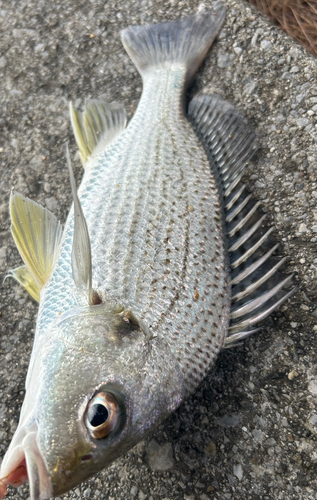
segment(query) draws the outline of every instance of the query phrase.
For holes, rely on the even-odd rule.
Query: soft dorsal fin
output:
[[[79,151],[84,168],[89,157],[94,153],[110,144],[114,138],[120,134],[124,130],[126,123],[126,112],[122,105],[115,103],[107,103],[100,100],[86,100],[85,105],[85,109],[83,113],[75,110],[71,102],[70,105],[70,117],[74,135]]]
[[[39,292],[49,279],[54,268],[58,255],[59,248],[62,235],[62,226],[53,214],[48,210],[37,203],[12,190],[10,201],[11,231],[20,254],[25,264],[25,270],[21,269],[11,271],[11,275],[21,283],[29,292],[34,298],[35,290],[37,290],[36,297],[36,301],[39,296]]]
[[[91,248],[87,224],[82,209],[76,188],[75,180],[72,169],[68,145],[66,147],[66,157],[69,171],[72,193],[74,204],[74,231],[71,262],[72,264],[72,272],[74,281],[77,287],[86,291],[88,295],[88,302],[90,306],[101,302],[97,293],[92,288],[92,271]]]
[[[21,266],[17,268],[9,271],[5,278],[12,277],[22,285],[35,301],[40,302],[40,289],[29,272],[26,266]]]
[[[241,180],[247,166],[257,148],[255,133],[245,117],[233,105],[217,96],[197,96],[191,102],[189,108],[189,117],[208,154],[212,168],[223,196],[223,208],[228,239],[228,249],[230,260],[232,279],[232,299],[231,322],[225,347],[233,346],[240,340],[259,329],[254,327],[285,301],[295,291],[289,287],[292,275],[284,275],[278,271],[286,259],[277,259],[272,255],[278,246],[269,238],[272,228],[263,227],[264,215],[258,211],[258,205],[246,191]]]

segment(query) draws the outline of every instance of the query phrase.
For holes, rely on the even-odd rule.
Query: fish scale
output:
[[[215,201],[211,193],[218,198],[215,184],[212,179],[209,165],[193,132],[182,115],[167,114],[166,110],[172,101],[173,107],[179,110],[179,88],[163,102],[165,92],[160,94],[160,113],[167,116],[159,128],[152,125],[148,131],[148,101],[155,110],[157,89],[150,81],[149,90],[145,89],[145,104],[142,98],[138,111],[130,127],[118,140],[120,147],[116,144],[112,146],[114,150],[120,150],[120,160],[116,161],[115,155],[108,154],[108,159],[101,157],[86,166],[87,173],[80,188],[80,198],[90,231],[93,260],[93,275],[97,276],[99,286],[130,307],[143,318],[149,320],[153,327],[175,297],[175,277],[181,272],[180,283],[188,277],[188,285],[191,290],[189,301],[193,300],[197,287],[203,293],[204,286],[198,274],[191,271],[196,265],[194,256],[204,251],[212,260],[214,252],[214,235],[222,236],[220,224],[214,222]],[[133,143],[135,128],[140,133],[140,123],[144,124],[141,133],[145,143],[152,145],[142,163],[142,147]],[[207,248],[202,249],[196,237],[205,230],[206,234],[203,241]],[[184,219],[188,222],[187,237],[190,246],[184,244]],[[196,232],[197,213],[202,223]],[[169,246],[162,249],[160,242],[166,240]],[[65,231],[73,231],[70,220]],[[165,87],[160,78],[157,88]],[[100,184],[98,179],[106,179],[106,183]],[[223,250],[218,262],[223,262]],[[168,74],[169,89],[172,75]],[[185,248],[189,255],[181,255]],[[94,199],[93,210],[89,209]],[[150,295],[152,302],[146,303]],[[188,212],[189,205],[194,212]],[[209,268],[208,273],[212,274],[213,269]],[[175,80],[179,81],[178,71]]]
[[[195,135],[182,115],[170,115],[165,127],[147,129],[147,106],[141,104],[133,123],[112,147],[120,153],[120,160],[116,162],[116,155],[107,154],[110,160],[100,157],[86,167],[86,173],[79,191],[82,205],[90,232],[93,260],[93,277],[97,276],[99,288],[106,294],[111,292],[111,297],[129,307],[154,329],[163,328],[156,335],[167,335],[170,339],[170,350],[178,353],[177,357],[188,373],[188,392],[205,375],[212,360],[208,358],[211,347],[208,341],[210,333],[203,325],[213,319],[212,329],[219,332],[216,337],[215,357],[224,340],[226,327],[218,313],[219,307],[229,310],[228,300],[221,295],[227,287],[227,273],[225,269],[225,255],[221,223],[215,219],[215,208],[219,202],[219,196],[207,161]],[[72,214],[65,226],[65,251],[61,250],[61,257],[53,276],[52,295],[43,299],[44,307],[39,313],[39,326],[43,329],[42,317],[46,319],[45,328],[54,318],[57,310],[61,314],[76,303],[81,304],[82,296],[70,296],[74,291],[69,277],[70,261],[70,247],[73,236]],[[173,329],[181,331],[192,330],[199,332],[202,327],[205,331],[201,335],[207,339],[204,347],[208,361],[203,368],[199,366],[201,353],[196,367],[196,355],[192,360],[188,342],[197,342],[197,335],[173,335]],[[143,130],[144,144],[148,144],[151,136],[152,152],[158,144],[162,153],[148,155],[149,161],[135,162],[139,146],[133,148],[134,127],[139,127],[140,122],[145,124]],[[150,184],[151,199],[149,200],[140,182],[131,190],[131,181],[145,178]],[[158,227],[156,217],[150,218],[149,206],[161,215]],[[225,274],[220,284],[213,278],[217,275],[216,266]],[[167,244],[161,257],[157,252],[163,249],[157,244],[165,240]],[[147,246],[146,230],[150,225],[151,244]],[[205,263],[197,262],[197,255],[208,255]],[[172,99],[179,103],[179,92],[177,88]],[[152,103],[156,89],[146,97]],[[212,304],[208,295],[208,288],[213,290]],[[65,294],[55,295],[54,290],[63,290]],[[169,217],[173,207],[175,213],[174,220]],[[101,186],[99,180],[105,178],[107,182]],[[187,290],[178,289],[185,283]],[[184,236],[184,218],[187,229]],[[160,105],[163,110],[165,103],[160,101]],[[196,289],[200,299],[195,299]],[[166,264],[167,255],[171,265]],[[205,319],[197,319],[197,314]],[[147,218],[139,217],[145,213]],[[187,211],[190,205],[192,212]],[[177,315],[176,321],[172,314]]]
[[[74,133],[85,172],[77,194],[68,149],[66,153],[74,202],[61,237],[61,227],[54,215],[17,193],[11,195],[12,232],[26,266],[10,272],[40,303],[35,339],[26,384],[26,394],[18,427],[1,465],[0,498],[8,485],[29,479],[31,500],[42,500],[64,493],[108,465],[141,440],[189,396],[209,371],[221,348],[231,345],[253,332],[252,326],[283,302],[292,292],[284,292],[283,287],[290,279],[277,272],[283,261],[276,262],[272,255],[276,247],[269,242],[256,204],[244,191],[240,179],[255,149],[255,136],[245,119],[232,105],[214,96],[195,97],[188,110],[201,143],[184,114],[185,88],[209,49],[224,20],[224,9],[216,2],[217,11],[197,15],[169,24],[129,28],[123,32],[123,43],[142,76],[144,89],[134,117],[125,129],[126,115],[121,105],[89,100],[83,113],[70,109]],[[233,292],[233,304],[230,312],[231,284]]]

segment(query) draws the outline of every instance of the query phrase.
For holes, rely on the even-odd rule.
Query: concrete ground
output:
[[[317,260],[317,188],[316,173],[317,143],[317,61],[294,41],[240,0],[224,0],[228,10],[226,24],[188,93],[215,92],[235,103],[246,114],[258,132],[261,148],[257,164],[249,168],[246,180],[255,197],[262,200],[263,210],[268,212],[268,223],[275,223],[277,238],[283,243],[281,251],[291,257],[288,268],[297,273],[298,293],[273,315],[266,329],[237,348],[221,354],[213,371],[191,398],[149,438],[109,468],[61,498],[164,500],[262,499],[316,499],[317,437],[317,293],[316,282]],[[71,203],[70,189],[63,148],[64,142],[70,138],[72,154],[76,152],[69,125],[67,102],[71,99],[79,108],[85,98],[105,95],[109,101],[123,101],[131,117],[140,98],[141,80],[120,43],[119,31],[128,25],[174,19],[196,11],[200,4],[199,0],[140,0],[136,1],[66,0],[62,2],[43,0],[0,0],[0,242],[0,265],[3,273],[21,264],[9,230],[8,200],[11,187],[45,205],[64,222]],[[24,393],[24,382],[29,361],[37,310],[37,306],[19,285],[8,278],[0,290],[0,455],[4,455],[15,429]],[[9,491],[8,498],[28,499],[28,485]],[[78,161],[76,167],[77,180],[83,174]],[[212,2],[206,0],[205,7],[212,7]]]

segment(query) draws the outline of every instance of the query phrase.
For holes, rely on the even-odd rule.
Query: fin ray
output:
[[[87,224],[80,203],[77,192],[74,175],[72,170],[70,156],[68,147],[66,147],[66,156],[69,173],[74,206],[74,231],[72,251],[72,270],[74,282],[78,288],[85,288],[88,292],[90,302],[91,291],[92,287],[92,273],[91,250]]]
[[[11,277],[15,279],[19,283],[22,285],[35,301],[40,302],[40,289],[35,281],[33,277],[25,266],[21,266],[17,268],[9,271],[5,278]]]
[[[259,212],[259,202],[255,202],[247,192],[241,181],[247,165],[257,150],[256,136],[244,116],[231,104],[216,96],[198,96],[191,101],[189,108],[189,117],[208,154],[215,177],[223,191],[223,211],[225,215],[230,261],[232,272],[232,301],[231,322],[225,347],[236,345],[238,341],[259,329],[254,327],[293,294],[296,289],[284,290],[294,275],[283,275],[279,270],[287,258],[277,259],[272,255],[278,247],[269,237],[274,228],[266,228],[263,224],[266,215]]]
[[[219,6],[216,11],[202,12],[173,22],[156,24],[157,25],[133,26],[122,31],[122,42],[126,50],[136,66],[140,74],[144,75],[151,67],[176,64],[182,64],[186,67],[187,77],[190,79],[197,70],[221,28],[224,22],[225,16],[225,7]]]
[[[83,113],[76,111],[70,102],[70,116],[72,128],[79,151],[80,156],[84,167],[91,156],[104,148],[114,140],[124,129],[126,125],[126,112],[122,105],[115,103],[107,103],[101,100],[86,100],[85,105],[85,109]]]
[[[74,230],[72,252],[71,261],[73,278],[76,285],[79,289],[83,289],[87,292],[88,304],[91,305],[95,305],[102,302],[98,294],[92,287],[92,267],[91,248],[89,234],[87,225],[77,192],[74,175],[72,169],[68,145],[66,145],[66,156],[70,179],[72,193],[74,204]]]
[[[26,267],[27,273],[31,276],[35,286],[40,290],[46,284],[50,277],[54,268],[58,255],[62,234],[62,226],[53,214],[48,210],[37,203],[14,191],[12,191],[10,199],[11,231],[17,247]],[[30,280],[26,273],[12,271],[12,276],[16,279],[21,282],[19,278]]]

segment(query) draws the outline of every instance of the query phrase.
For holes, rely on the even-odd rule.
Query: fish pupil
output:
[[[88,419],[90,423],[93,427],[97,427],[101,425],[107,421],[108,417],[108,411],[106,407],[104,405],[100,404],[94,404],[89,408],[88,413]]]

